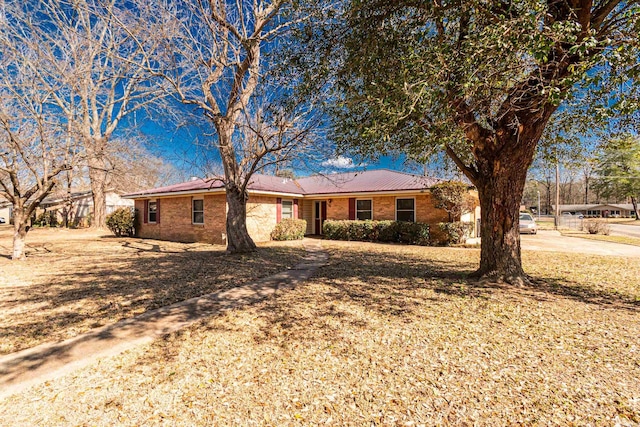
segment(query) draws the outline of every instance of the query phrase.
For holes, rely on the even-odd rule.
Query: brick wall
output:
[[[204,242],[216,244],[226,244],[226,200],[225,195],[205,195],[204,200],[204,224],[193,224],[191,208],[193,198],[188,196],[160,198],[160,222],[155,224],[150,223],[144,224],[143,220],[144,210],[144,200],[136,200],[136,208],[139,226],[138,237],[185,242]]]
[[[226,244],[226,195],[206,195],[204,199],[204,224],[192,224],[192,196],[160,198],[160,224],[143,223],[144,200],[136,200],[135,205],[140,226],[138,232],[139,237],[185,242],[205,242],[217,244]],[[247,230],[254,241],[258,242],[270,240],[270,235],[276,224],[276,208],[277,198],[270,196],[250,196],[247,205]],[[299,205],[299,216],[303,215]]]
[[[373,220],[395,220],[395,196],[382,196],[378,197],[372,197],[373,211]]]
[[[204,197],[205,221],[204,225],[192,224],[191,210],[192,196],[185,196],[160,199],[160,224],[143,224],[144,201],[136,199],[135,206],[138,213],[140,228],[138,232],[139,237],[188,242],[204,242],[220,244],[226,244],[226,199],[224,194],[208,195]],[[428,193],[412,196],[373,196],[373,220],[395,220],[396,197],[415,197],[416,221],[430,224],[433,237],[437,239],[439,235],[437,223],[447,221],[449,217],[445,211],[434,207],[432,195]],[[251,196],[247,204],[247,230],[255,242],[270,241],[270,234],[276,224],[276,208],[277,198],[270,196]],[[331,202],[327,201],[327,219],[345,220],[349,218],[349,198],[331,198]],[[307,219],[308,223],[307,231],[311,233],[313,217],[313,200],[299,200],[298,217]]]
[[[349,220],[349,198],[332,198],[330,203],[327,199],[327,219],[338,220]]]
[[[247,205],[247,230],[254,241],[258,242],[265,241],[269,241],[271,232],[276,227],[276,208],[277,198],[268,196],[250,196]]]

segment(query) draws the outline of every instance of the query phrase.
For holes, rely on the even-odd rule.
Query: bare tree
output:
[[[131,135],[121,138],[115,138],[110,142],[108,160],[107,164],[110,172],[106,184],[106,188],[126,192],[131,192],[166,185],[180,181],[180,176],[175,167],[160,157],[156,156],[145,147],[143,137],[138,135]]]
[[[115,151],[109,149],[110,142],[126,117],[140,109],[149,106],[165,94],[160,85],[151,82],[148,74],[136,65],[148,44],[155,40],[142,34],[134,26],[125,7],[115,0],[51,0],[33,5],[27,2],[19,9],[15,22],[20,28],[16,32],[22,35],[22,43],[39,51],[38,58],[28,58],[34,77],[51,92],[51,96],[61,110],[70,118],[70,122],[81,137],[93,196],[93,227],[105,228],[106,200],[105,191],[112,171],[110,155]],[[136,40],[119,25],[114,25],[115,20],[127,23],[130,31],[137,35]],[[139,45],[140,40],[145,40],[145,45]]]
[[[68,132],[67,118],[61,110],[54,105],[50,90],[35,79],[31,68],[22,58],[36,56],[37,52],[31,51],[10,34],[3,22],[0,37],[2,48],[2,55],[0,69],[0,196],[12,203],[14,226],[13,251],[12,259],[25,259],[25,241],[29,223],[29,219],[42,200],[52,191],[61,172],[70,169],[76,150],[73,135]]]
[[[140,0],[136,12],[155,31],[156,37],[163,37],[162,49],[150,52],[145,65],[148,70],[168,82],[176,98],[186,106],[192,106],[208,120],[213,129],[212,146],[217,149],[223,168],[227,202],[227,251],[232,252],[254,251],[255,245],[246,228],[246,216],[247,188],[252,176],[259,168],[292,155],[294,145],[305,138],[305,131],[295,131],[300,123],[296,112],[273,109],[261,109],[265,104],[252,106],[251,99],[270,79],[266,74],[273,62],[277,62],[277,42],[291,28],[292,22],[285,19],[291,4],[284,0],[242,1],[232,2],[217,0],[185,1],[176,0],[152,1]],[[275,88],[273,94],[283,96],[287,93],[286,88]]]

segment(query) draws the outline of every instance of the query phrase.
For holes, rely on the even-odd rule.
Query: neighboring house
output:
[[[634,217],[633,205],[631,203],[627,204],[590,204],[568,205],[560,205],[559,214],[561,215],[566,212],[576,215],[582,214],[586,217]]]
[[[43,200],[36,211],[36,218],[46,212],[54,215],[58,224],[65,225],[65,218],[69,225],[78,226],[89,226],[93,206],[92,193],[89,189],[85,191],[72,191],[70,192],[58,191],[50,195]],[[121,207],[133,207],[135,203],[131,200],[122,198],[119,192],[109,189],[106,193],[106,212],[108,214]]]
[[[285,218],[296,218],[305,219],[307,223],[306,234],[322,234],[322,225],[326,219],[339,220],[396,220],[429,223],[437,234],[437,223],[447,221],[449,217],[444,210],[436,209],[429,188],[441,180],[387,170],[372,170],[363,172],[335,174],[294,179],[262,175],[254,175],[248,187],[249,198],[247,204],[247,228],[250,235],[255,241],[268,241],[272,231],[278,222]],[[134,199],[138,218],[138,236],[146,238],[190,242],[200,241],[222,244],[226,242],[226,196],[222,181],[214,179],[196,179],[185,183],[128,194],[123,198]],[[477,224],[479,209],[465,216],[463,220]]]

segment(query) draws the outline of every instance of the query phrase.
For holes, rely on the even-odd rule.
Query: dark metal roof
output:
[[[248,186],[249,191],[263,191],[267,192],[306,195],[341,194],[372,192],[410,191],[428,189],[442,180],[434,178],[410,174],[384,169],[312,176],[304,178],[294,179],[255,174]],[[178,193],[199,192],[218,189],[223,189],[224,185],[220,179],[196,179],[183,183],[127,194],[123,197],[131,198]]]
[[[331,194],[350,193],[419,190],[427,189],[442,181],[435,178],[409,174],[385,169],[365,171],[313,176],[297,180],[304,190],[306,195],[319,194]]]

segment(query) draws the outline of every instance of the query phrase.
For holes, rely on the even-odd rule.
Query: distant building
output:
[[[79,191],[65,192],[59,191],[45,198],[36,211],[36,220],[43,214],[49,214],[48,220],[58,225],[85,227],[90,225],[91,216],[93,208],[92,192],[89,189],[84,191]],[[129,207],[133,208],[134,204],[133,200],[125,199],[121,198],[121,193],[109,189],[106,193],[106,212],[108,214],[121,207]]]
[[[566,212],[576,215],[583,215],[587,217],[599,218],[603,217],[622,218],[629,218],[635,216],[632,204],[587,204],[565,205],[559,205],[559,214],[561,215]]]

